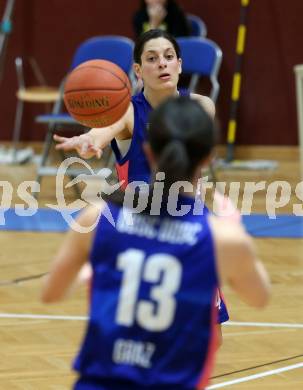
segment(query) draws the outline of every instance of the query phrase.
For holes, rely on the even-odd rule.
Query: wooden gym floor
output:
[[[39,275],[48,271],[50,262],[64,236],[62,233],[0,231],[0,243],[1,247],[0,260],[1,267],[0,290],[1,303],[0,316],[0,390],[35,390],[40,389],[67,390],[71,387],[75,377],[70,368],[71,361],[75,355],[85,327],[85,319],[87,308],[87,293],[85,288],[80,288],[65,302],[49,306],[42,305],[39,300],[41,281]],[[270,274],[272,282],[272,298],[269,306],[264,310],[258,311],[244,305],[232,292],[229,288],[223,288],[230,312],[231,322],[223,327],[224,342],[217,356],[216,366],[209,389],[222,388],[232,388],[239,390],[303,390],[303,239],[285,238],[256,238],[255,242],[260,256],[263,260]],[[242,148],[239,152],[239,158],[262,158],[279,160],[279,167],[273,171],[242,171],[226,170],[218,173],[218,180],[239,181],[265,181],[285,180],[289,181],[293,189],[301,179],[298,160],[298,151],[294,148]],[[35,180],[36,166],[31,163],[19,166],[0,166],[1,180],[7,180],[13,184],[14,192],[11,206],[22,202],[16,192],[17,185],[24,180]],[[42,207],[47,203],[55,203],[55,183],[53,178],[44,178],[41,187],[39,202]],[[265,194],[263,190],[255,195],[252,212],[266,212]],[[295,197],[293,190],[291,201],[277,212],[291,214],[293,203],[303,203]],[[69,190],[67,197],[69,201],[75,200],[73,192]]]

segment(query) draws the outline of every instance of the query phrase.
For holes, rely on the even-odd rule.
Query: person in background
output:
[[[156,107],[150,114],[148,138],[144,146],[152,171],[153,183],[145,194],[148,206],[139,214],[133,215],[132,224],[127,221],[134,205],[125,203],[124,193],[110,195],[100,202],[100,208],[90,206],[78,218],[78,223],[89,230],[85,234],[71,230],[54,260],[50,273],[45,281],[42,298],[45,303],[58,301],[64,298],[82,266],[89,261],[93,270],[93,274],[88,326],[79,354],[74,365],[79,374],[74,390],[173,390],[184,390],[205,389],[211,374],[216,348],[216,326],[217,316],[215,303],[218,285],[225,282],[249,305],[262,308],[267,304],[270,294],[270,285],[267,273],[257,256],[252,242],[241,225],[203,212],[203,202],[196,196],[201,170],[208,165],[216,139],[214,122],[198,101],[185,96],[171,97]],[[163,195],[156,190],[157,174],[164,175]],[[102,212],[106,204],[110,210],[115,223],[110,222]],[[160,201],[159,213],[155,214],[153,208],[154,196]],[[183,186],[170,197],[173,186],[181,182]],[[187,213],[171,213],[187,207]],[[200,207],[197,214],[196,201]]]
[[[190,35],[190,26],[187,20],[186,15],[182,9],[175,0],[142,0],[139,10],[134,14],[133,21],[133,26],[136,38],[143,33],[151,29],[163,29],[175,37],[188,36]]]

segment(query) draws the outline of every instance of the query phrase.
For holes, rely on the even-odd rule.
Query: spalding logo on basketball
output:
[[[65,83],[64,92],[64,100],[66,108],[72,117],[83,125],[91,128],[96,127],[106,127],[118,121],[127,111],[131,97],[131,88],[129,80],[124,71],[117,65],[109,61],[103,60],[91,60],[83,63],[74,69],[68,76]]]

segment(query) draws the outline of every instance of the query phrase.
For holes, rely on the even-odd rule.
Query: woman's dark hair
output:
[[[163,30],[159,29],[152,29],[142,34],[137,40],[135,45],[133,54],[134,58],[134,62],[141,64],[141,56],[144,50],[145,43],[152,39],[160,38],[164,38],[171,42],[173,46],[177,56],[177,58],[180,58],[180,48],[177,42],[173,36],[167,32]]]
[[[152,111],[149,117],[148,140],[156,161],[157,167],[155,174],[162,171],[165,175],[163,194],[164,203],[168,196],[171,185],[178,181],[190,181],[193,177],[200,163],[209,156],[216,143],[217,131],[213,120],[197,101],[187,96],[178,96],[169,98]],[[124,196],[124,192],[116,192],[108,197],[102,196],[103,200],[109,200],[115,203],[123,204]],[[147,213],[151,210],[151,205],[154,194],[154,188],[152,183],[149,193],[144,193],[148,198],[147,208],[142,212]],[[141,194],[138,188],[134,200],[134,208]],[[161,194],[161,202],[163,207],[162,198]]]
[[[216,133],[214,121],[206,112],[197,101],[185,96],[181,96],[168,99],[153,111],[150,113],[149,123],[148,140],[157,162],[158,172],[165,172],[165,182],[168,187],[176,181],[191,180],[197,168],[198,164],[209,156],[216,142]]]

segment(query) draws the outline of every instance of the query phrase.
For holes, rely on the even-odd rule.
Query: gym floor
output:
[[[0,257],[1,264],[0,355],[1,364],[0,377],[0,389],[11,390],[24,389],[28,390],[47,389],[65,390],[70,389],[75,377],[70,368],[84,330],[87,311],[87,291],[85,287],[78,288],[64,303],[48,306],[40,304],[39,297],[43,274],[48,271],[51,260],[64,236],[63,232],[37,230],[32,232],[30,227],[19,226],[17,230],[6,230],[2,225],[0,235],[1,252]],[[293,236],[293,232],[303,232],[300,217],[294,218],[287,223],[295,223],[297,228],[276,230],[260,235],[256,228],[254,242],[272,280],[272,298],[268,308],[260,311],[252,309],[241,302],[229,288],[223,288],[231,319],[223,328],[223,345],[218,353],[211,383],[208,389],[233,388],[241,390],[302,390],[303,352],[302,348],[303,332],[303,242],[300,234]],[[242,189],[244,181],[259,182],[264,180],[268,183],[278,180],[290,182],[292,195],[286,205],[276,210],[277,214],[292,214],[294,203],[303,203],[295,196],[294,189],[301,178],[296,148],[272,148],[265,151],[253,149],[240,151],[239,157],[277,159],[278,167],[274,170],[223,170],[216,173],[219,181],[239,181]],[[10,208],[23,203],[16,191],[19,184],[25,180],[35,180],[36,166],[33,162],[21,166],[0,165],[1,180],[10,182],[14,190]],[[41,207],[56,203],[54,178],[45,177],[42,182],[38,201]],[[268,206],[265,201],[275,203],[276,199],[266,199],[264,190],[254,194],[253,213],[265,214]],[[76,199],[72,189],[66,191],[66,200],[71,203]]]

